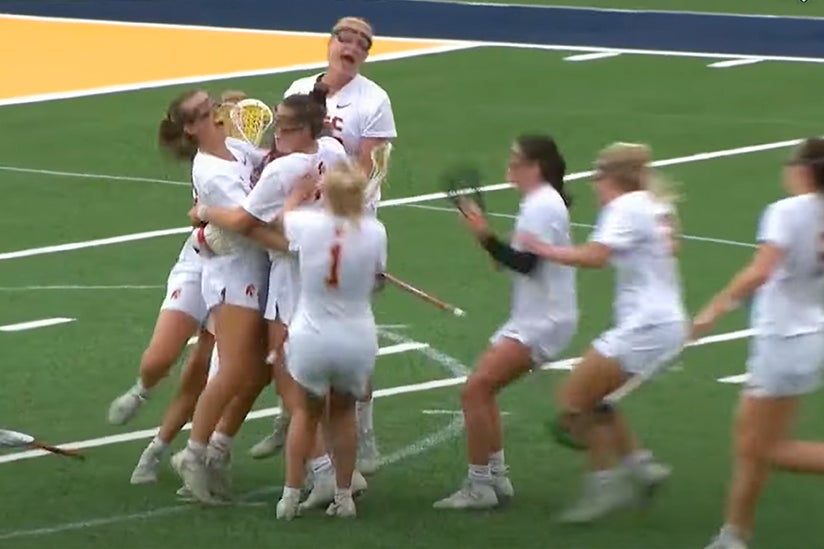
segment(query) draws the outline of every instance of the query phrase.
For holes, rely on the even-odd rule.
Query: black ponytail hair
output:
[[[566,162],[553,138],[548,135],[526,134],[518,137],[516,143],[523,158],[528,161],[537,163],[542,176],[561,196],[568,209],[572,205],[572,200],[566,193],[564,187],[564,179],[566,171]]]
[[[327,112],[326,105],[326,101],[329,91],[329,87],[325,84],[321,82],[316,82],[312,91],[307,94],[295,94],[285,98],[282,104],[294,112],[294,119],[297,124],[307,126],[314,140],[321,136],[324,130],[325,120]]]

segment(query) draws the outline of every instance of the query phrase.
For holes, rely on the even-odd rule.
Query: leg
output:
[[[112,402],[108,415],[109,422],[116,425],[124,424],[133,418],[151,391],[169,371],[178,359],[188,340],[197,329],[197,322],[195,318],[181,311],[168,309],[163,309],[158,316],[152,337],[141,358],[140,371],[140,378],[137,383],[125,393]]]
[[[499,466],[503,468],[502,433],[495,395],[502,388],[528,372],[533,365],[530,349],[516,340],[504,337],[485,352],[479,360],[475,370],[469,377],[460,394],[467,433],[467,446],[469,465],[469,478],[463,489],[445,499],[435,503],[435,508],[461,508],[492,507],[499,504],[490,467],[490,459],[493,454],[500,460]]]
[[[131,478],[131,484],[139,484],[156,481],[159,464],[169,445],[185,424],[190,419],[198,398],[205,386],[208,373],[210,357],[214,344],[214,338],[208,331],[202,330],[194,347],[187,358],[182,371],[178,393],[168,407],[158,434],[143,452]]]
[[[352,485],[357,453],[358,441],[358,430],[356,414],[356,401],[352,396],[332,390],[330,394],[328,422],[336,475],[336,489],[333,503],[327,511],[328,515],[343,517],[354,517],[356,513],[355,504],[352,498],[353,490]]]
[[[378,462],[379,456],[374,428],[373,417],[373,409],[372,384],[370,379],[367,396],[356,403],[356,417],[358,428],[358,449],[357,468],[364,474],[372,474],[377,471],[379,466]]]
[[[250,455],[257,460],[273,456],[282,448],[285,442],[289,421],[288,407],[283,399],[283,390],[281,386],[284,382],[279,381],[285,364],[284,345],[287,335],[287,326],[278,320],[269,320],[268,325],[268,344],[269,352],[267,360],[271,368],[271,374],[276,392],[279,396],[281,412],[274,417],[273,431],[253,446],[250,450]]]

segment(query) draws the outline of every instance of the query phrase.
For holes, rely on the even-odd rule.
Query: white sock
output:
[[[321,456],[310,460],[309,461],[309,466],[315,475],[332,469],[332,461],[328,453]]]
[[[162,440],[156,435],[153,440],[150,442],[149,446],[156,455],[162,455],[168,449],[168,444]]]
[[[468,473],[469,479],[475,482],[487,484],[491,483],[492,478],[491,476],[490,465],[474,465],[470,464],[468,469]]]
[[[137,381],[131,391],[143,398],[147,398],[152,390],[145,387],[141,379],[139,377]]]
[[[507,473],[507,468],[505,464],[504,451],[503,449],[491,454],[489,458],[489,463],[492,475],[503,475]]]
[[[291,488],[285,485],[283,489],[282,499],[287,500],[299,501],[301,494],[301,488]]]
[[[352,494],[351,487],[347,488],[336,487],[335,496],[335,502],[343,499],[352,499]]]
[[[217,451],[222,454],[228,454],[231,450],[231,448],[233,437],[227,435],[221,432],[215,431],[210,438],[209,446],[213,447]]]
[[[361,433],[373,431],[373,399],[364,402],[358,401],[356,405],[357,418],[359,430]]]
[[[205,456],[207,446],[204,444],[190,439],[188,440],[186,450],[197,458],[202,460]]]

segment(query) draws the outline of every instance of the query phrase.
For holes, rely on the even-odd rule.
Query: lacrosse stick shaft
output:
[[[443,310],[449,311],[456,316],[464,316],[465,312],[461,309],[443,301],[403,281],[388,273],[384,272],[382,275],[384,279],[399,288],[418,297],[431,304]]]
[[[621,386],[605,397],[603,401],[608,404],[613,404],[618,402],[651,380],[656,375],[662,371],[672,362],[679,357],[684,347],[679,347],[663,356],[657,361],[646,371],[640,374],[634,376]]]

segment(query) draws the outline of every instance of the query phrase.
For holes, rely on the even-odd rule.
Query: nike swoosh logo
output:
[[[337,107],[338,109],[342,109],[346,108],[352,104],[350,103],[346,103],[348,104],[342,104],[344,105],[338,104]]]

